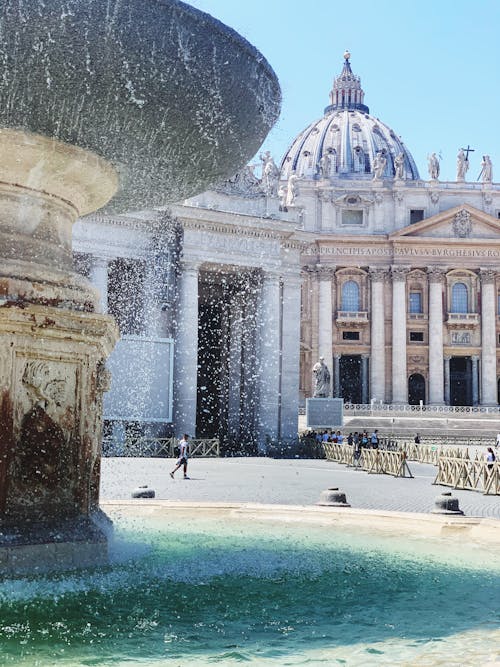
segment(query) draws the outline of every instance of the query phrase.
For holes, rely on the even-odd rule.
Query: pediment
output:
[[[500,220],[495,217],[467,204],[463,204],[452,208],[390,234],[389,238],[393,239],[404,238],[408,239],[416,238],[454,239],[459,240],[481,239],[500,240]]]

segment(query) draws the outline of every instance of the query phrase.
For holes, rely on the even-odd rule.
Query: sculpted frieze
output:
[[[270,253],[279,254],[279,244],[276,239],[271,240],[220,234],[213,232],[201,231],[196,235],[197,245],[207,251],[207,255],[212,250],[240,254],[256,255],[260,257]]]

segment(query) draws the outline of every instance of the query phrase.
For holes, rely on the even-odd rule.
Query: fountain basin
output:
[[[176,0],[54,0],[50,2],[6,0],[0,11],[0,127],[26,131],[91,151],[111,164],[119,172],[120,188],[107,208],[114,211],[148,208],[178,200],[206,189],[210,184],[231,176],[253,156],[279,115],[281,97],[277,77],[263,56],[240,35],[214,18]]]
[[[118,541],[112,548],[111,567],[51,577],[8,580],[0,593],[0,635],[6,664],[28,665],[33,657],[48,664],[61,655],[67,665],[135,663],[154,666],[249,662],[260,665],[343,664],[360,665],[482,664],[497,659],[500,634],[497,603],[500,587],[498,520],[369,512],[341,508],[172,503],[144,500],[104,504],[115,524]]]

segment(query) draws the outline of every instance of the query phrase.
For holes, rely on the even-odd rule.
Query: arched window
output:
[[[358,284],[354,281],[351,280],[344,283],[342,287],[342,311],[357,312],[359,311],[359,288]]]
[[[453,285],[452,289],[451,310],[452,313],[468,313],[468,291],[467,287],[464,283],[458,282]]]

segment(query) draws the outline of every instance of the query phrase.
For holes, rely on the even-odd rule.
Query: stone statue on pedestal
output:
[[[315,383],[313,396],[316,398],[325,398],[330,396],[330,373],[324,361],[324,357],[320,357],[318,362],[314,365],[312,370]]]

